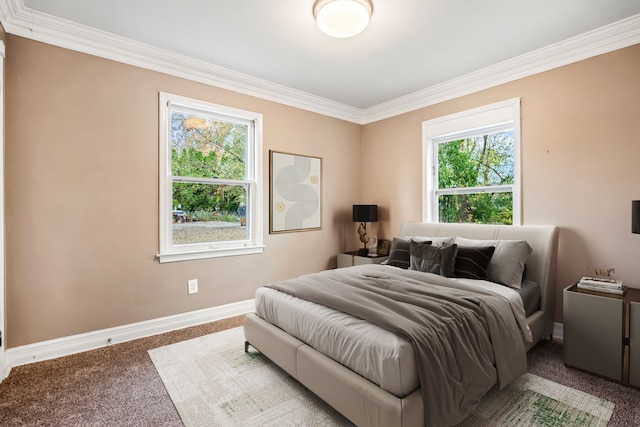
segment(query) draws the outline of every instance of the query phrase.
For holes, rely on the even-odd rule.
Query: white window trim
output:
[[[465,138],[465,135],[477,134],[478,130],[500,127],[510,123],[513,127],[514,133],[514,184],[507,186],[512,188],[513,212],[513,225],[521,225],[521,165],[520,154],[521,136],[520,113],[520,98],[518,97],[488,105],[433,119],[422,122],[422,180],[423,184],[422,211],[422,219],[426,222],[438,222],[437,184],[435,180],[437,173],[437,165],[434,161],[437,143],[453,136]],[[505,190],[504,186],[497,186],[492,189]],[[466,189],[456,189],[462,193]],[[475,186],[474,190],[481,189]]]
[[[230,256],[262,253],[264,249],[263,240],[263,230],[262,135],[262,118],[261,114],[220,105],[167,93],[160,92],[159,97],[159,222],[160,250],[157,255],[160,263]],[[249,232],[249,240],[227,242],[216,242],[198,245],[188,245],[189,249],[179,248],[171,244],[172,228],[172,193],[171,176],[170,107],[172,105],[212,112],[239,119],[253,122],[254,143],[248,145],[247,156],[247,180],[249,191],[249,200],[247,213]]]

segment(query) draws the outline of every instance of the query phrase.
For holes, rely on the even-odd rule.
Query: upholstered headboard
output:
[[[552,335],[555,307],[556,265],[559,230],[557,226],[518,226],[500,225],[405,222],[400,229],[399,237],[414,236],[443,237],[463,237],[471,239],[492,240],[526,240],[534,250],[526,261],[527,269],[527,279],[537,282],[540,286],[541,293],[540,312],[535,314],[544,319],[532,326],[532,332],[537,342],[536,334],[542,337]]]

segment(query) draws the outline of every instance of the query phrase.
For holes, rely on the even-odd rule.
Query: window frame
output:
[[[160,91],[159,96],[159,243],[160,249],[157,255],[160,263],[251,254],[262,253],[264,249],[263,240],[263,221],[262,142],[262,114],[225,106]],[[208,184],[223,184],[227,183],[246,185],[248,194],[246,220],[248,238],[243,240],[183,245],[173,245],[172,236],[173,182],[184,182],[182,177],[173,177],[171,169],[171,116],[174,109],[181,112],[197,113],[204,116],[221,117],[228,121],[247,124],[249,128],[246,157],[246,180],[217,179],[215,183],[210,180],[193,177],[186,178],[190,182],[202,182]]]
[[[507,100],[464,111],[433,119],[424,121],[422,125],[422,166],[423,192],[422,219],[426,222],[439,222],[438,196],[444,194],[476,194],[498,190],[504,192],[511,190],[512,198],[512,225],[521,225],[522,221],[521,208],[521,161],[520,154],[521,146],[520,97]],[[480,186],[454,190],[448,189],[446,191],[438,188],[438,143],[489,133],[497,132],[513,128],[514,138],[514,184],[481,187]]]

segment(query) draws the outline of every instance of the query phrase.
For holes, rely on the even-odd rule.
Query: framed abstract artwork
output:
[[[270,234],[276,233],[317,230],[322,229],[322,158],[305,156],[274,151],[270,151]]]

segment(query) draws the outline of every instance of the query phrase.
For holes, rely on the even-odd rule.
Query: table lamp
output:
[[[353,205],[353,211],[352,222],[360,222],[358,229],[358,233],[360,237],[360,241],[363,242],[364,247],[358,250],[358,255],[363,256],[367,256],[368,252],[367,248],[367,244],[370,240],[366,232],[366,222],[375,222],[378,220],[377,215],[377,205]]]

